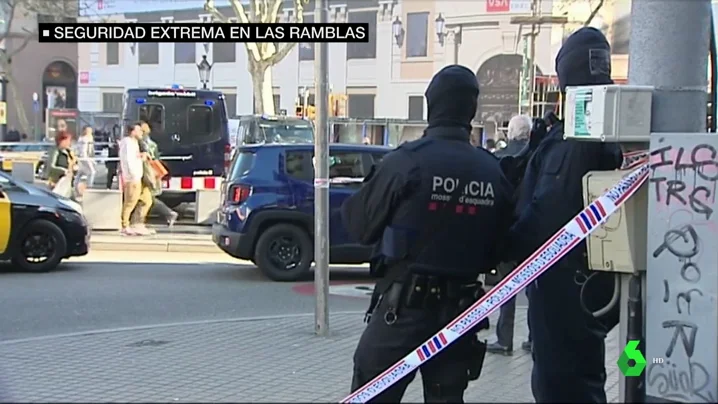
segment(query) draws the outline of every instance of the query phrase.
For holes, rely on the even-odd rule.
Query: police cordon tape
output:
[[[643,164],[626,176],[617,184],[590,204],[555,234],[484,296],[423,344],[375,378],[342,400],[341,403],[365,403],[388,388],[432,358],[499,308],[510,299],[519,293],[600,226],[630,198],[648,178],[649,168],[648,164]]]

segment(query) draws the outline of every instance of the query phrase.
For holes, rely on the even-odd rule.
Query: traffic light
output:
[[[303,118],[304,116],[304,110],[303,106],[299,105],[298,104],[295,108],[295,113],[297,117]]]
[[[346,101],[347,97],[343,94],[335,94],[333,93],[329,95],[329,112],[330,116],[338,117],[345,116],[346,112]]]
[[[316,116],[316,110],[315,106],[311,105],[308,105],[310,106],[307,106],[306,117],[311,120],[314,120]]]

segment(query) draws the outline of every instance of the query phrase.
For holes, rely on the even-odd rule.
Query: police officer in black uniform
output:
[[[562,402],[585,403],[605,403],[605,337],[618,321],[618,305],[607,318],[597,319],[588,313],[606,306],[613,292],[612,274],[589,273],[585,243],[581,243],[528,287],[529,305],[528,317],[533,344],[532,392],[537,403]],[[622,156],[616,144],[584,142],[563,139],[564,129],[563,122],[556,122],[550,129],[529,160],[521,186],[517,208],[518,218],[511,232],[511,245],[517,261],[521,262],[584,208],[582,192],[582,178],[588,171],[617,169],[621,166]],[[556,70],[562,92],[569,86],[610,84],[610,46],[602,33],[594,28],[581,28],[566,39],[556,58]],[[588,276],[593,276],[591,284],[587,284],[581,301],[581,289]]]
[[[377,282],[369,313],[368,325],[355,351],[352,390],[358,389],[423,343],[483,294],[482,284],[476,280],[479,274],[488,272],[498,261],[499,245],[511,225],[513,188],[503,175],[497,159],[486,150],[473,147],[470,143],[471,121],[476,111],[479,88],[475,74],[463,66],[451,65],[435,74],[425,93],[428,106],[428,127],[421,139],[406,143],[390,154],[368,175],[361,189],[344,203],[341,210],[342,220],[349,233],[365,245],[376,244],[378,253],[371,265],[373,274],[383,278]],[[461,403],[469,381],[478,378],[486,346],[477,340],[476,330],[472,330],[421,367],[425,401]],[[399,381],[375,398],[375,402],[399,403],[415,373]],[[489,327],[485,320],[478,328]]]

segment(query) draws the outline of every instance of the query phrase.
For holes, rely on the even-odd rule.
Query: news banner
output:
[[[365,43],[369,41],[368,23],[229,23],[39,23],[39,42],[68,42],[77,43],[88,42],[92,43],[103,42],[135,43],[140,42],[172,43],[221,42],[250,42],[259,43],[264,42],[307,43],[330,42],[353,43]]]

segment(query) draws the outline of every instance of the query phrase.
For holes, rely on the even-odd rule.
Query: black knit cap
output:
[[[451,127],[463,127],[471,130],[471,121],[475,115],[478,104],[479,87],[476,75],[469,69],[460,65],[451,65],[445,67],[435,74],[426,90],[425,95],[427,102],[427,119],[430,127],[446,126]]]
[[[556,70],[562,92],[568,86],[573,86],[607,84],[613,83],[611,79],[610,46],[602,32],[592,27],[585,27],[576,31],[567,38],[556,56]]]

